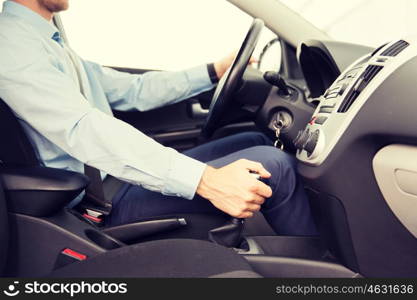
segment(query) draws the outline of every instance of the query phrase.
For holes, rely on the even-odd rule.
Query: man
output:
[[[222,77],[233,61],[230,57],[217,63],[180,72],[151,72],[141,76],[118,72],[81,59],[63,42],[58,31],[51,22],[53,14],[68,9],[69,0],[8,0],[4,5],[0,20],[0,97],[12,108],[28,135],[42,164],[46,166],[83,172],[84,164],[89,165],[128,183],[113,199],[113,209],[107,220],[109,225],[128,223],[144,217],[177,213],[226,213],[237,218],[251,218],[254,212],[262,210],[267,220],[277,234],[298,235],[312,235],[316,233],[307,198],[294,170],[294,160],[288,155],[274,148],[266,137],[257,133],[244,133],[207,144],[181,154],[172,149],[164,147],[127,124],[112,117],[112,109],[144,111],[177,102],[213,88],[215,82]],[[269,186],[254,178],[249,171],[258,173],[262,178],[269,178]]]

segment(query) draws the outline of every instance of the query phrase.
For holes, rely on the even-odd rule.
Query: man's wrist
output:
[[[210,190],[208,182],[211,180],[209,179],[215,171],[216,169],[212,167],[207,165],[202,175],[198,187],[197,185],[196,193],[201,196],[201,197],[206,198],[209,188]]]

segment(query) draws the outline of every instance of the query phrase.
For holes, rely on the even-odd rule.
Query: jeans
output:
[[[272,146],[271,141],[261,133],[248,132],[216,140],[184,152],[184,154],[214,167],[222,167],[240,159],[246,159],[262,163],[263,165],[273,176],[267,181],[273,192],[273,196],[265,201],[261,209],[266,220],[278,235],[309,236],[318,234],[312,217],[308,199],[305,193],[304,188],[296,172],[296,161],[294,157]],[[113,210],[107,221],[107,225],[114,226],[129,223],[148,217],[177,214],[203,213],[216,214],[223,214],[216,208],[207,200],[197,195],[191,201],[179,197],[167,196],[147,190],[139,186],[126,184],[113,199]]]

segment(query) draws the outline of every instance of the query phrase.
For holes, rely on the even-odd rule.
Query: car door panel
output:
[[[213,91],[209,91],[197,96],[172,105],[170,105],[145,112],[133,111],[128,112],[114,111],[115,116],[133,126],[162,144],[181,150],[185,150],[193,147],[198,144],[198,138],[205,120],[205,114],[210,103]],[[113,69],[134,74],[142,74],[152,70],[112,67]]]

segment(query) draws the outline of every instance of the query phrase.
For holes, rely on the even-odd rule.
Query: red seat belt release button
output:
[[[82,215],[84,216],[83,217],[95,223],[99,223],[98,224],[102,222],[102,219],[101,219],[97,217],[92,216],[86,213]]]
[[[87,256],[85,255],[68,248],[66,248],[61,252],[62,254],[70,257],[79,261],[83,261],[87,259]]]

